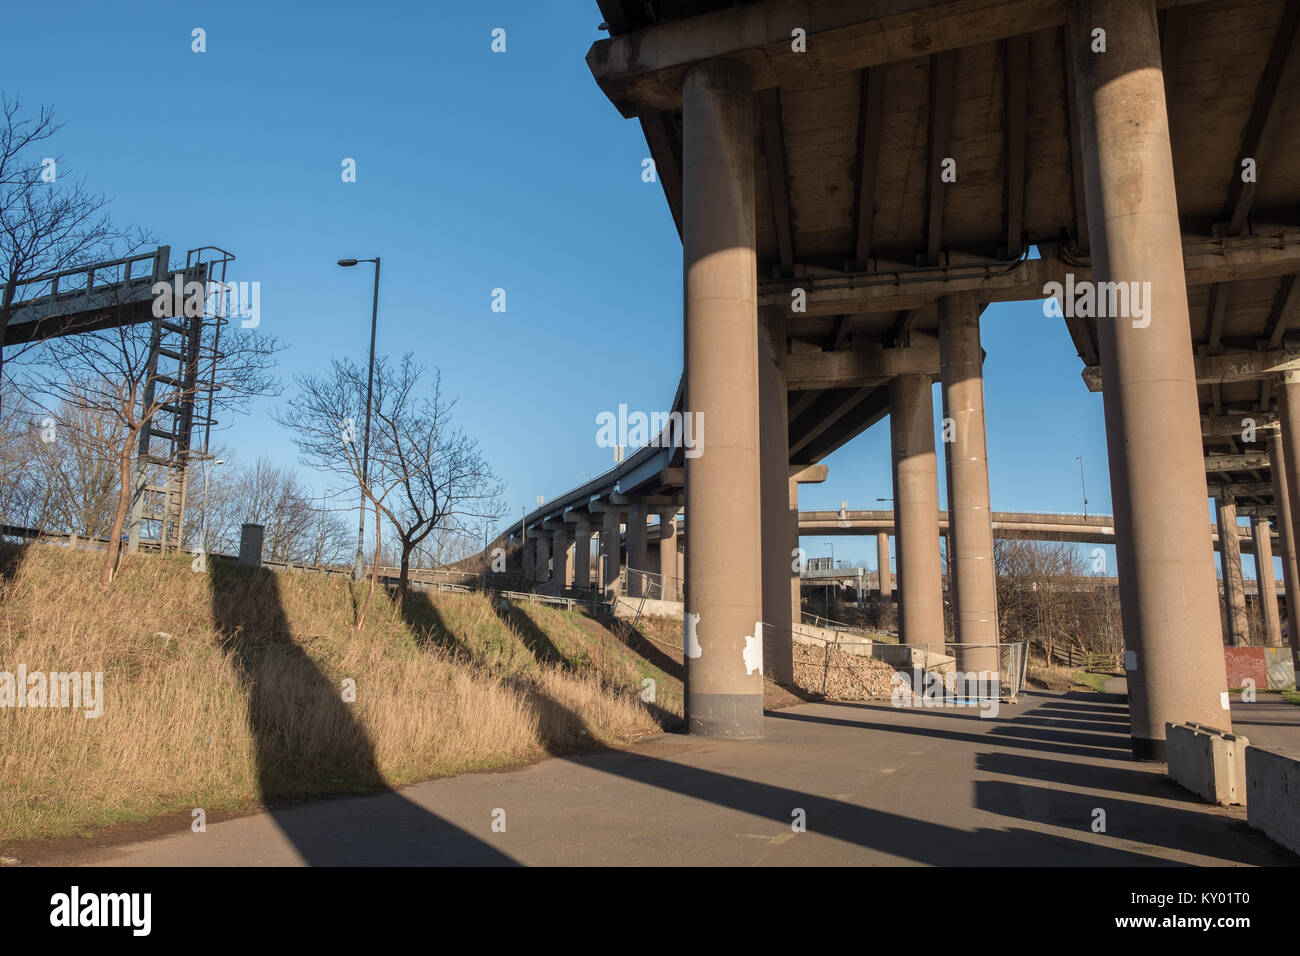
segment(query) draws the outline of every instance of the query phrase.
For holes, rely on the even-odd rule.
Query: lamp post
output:
[[[354,580],[360,580],[364,574],[364,537],[366,489],[368,485],[368,450],[369,444],[375,348],[377,325],[377,313],[380,267],[380,256],[372,259],[338,259],[338,265],[342,267],[353,267],[362,262],[373,262],[375,267],[369,359],[361,482],[361,497],[357,552],[354,560],[353,575]]]
[[[1083,496],[1083,516],[1087,519],[1087,507],[1088,501],[1086,495],[1086,482],[1084,474],[1084,467],[1083,456],[1075,456],[1080,464],[1081,483]]]

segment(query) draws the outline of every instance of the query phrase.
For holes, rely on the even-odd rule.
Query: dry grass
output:
[[[497,607],[484,595],[413,593],[404,607],[377,592],[363,633],[353,630],[353,601],[365,596],[343,579],[298,573],[280,575],[213,563],[207,573],[192,573],[188,558],[130,558],[108,593],[95,584],[96,554],[39,545],[0,554],[10,568],[0,592],[0,670],[104,672],[103,716],[93,720],[70,708],[0,709],[0,842],[82,832],[98,826],[193,807],[238,812],[275,798],[370,790],[438,776],[523,762],[543,754],[623,743],[681,720],[681,684],[640,658],[595,620],[543,607]],[[648,667],[659,683],[655,706],[639,699]],[[343,702],[344,678],[356,681],[356,703]]]
[[[1032,687],[1057,691],[1076,689],[1082,686],[1079,680],[1079,674],[1077,670],[1053,664],[1047,664],[1031,658],[1026,669],[1026,683]]]

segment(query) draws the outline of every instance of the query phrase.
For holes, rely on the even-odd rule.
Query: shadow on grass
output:
[[[208,573],[213,615],[224,645],[248,690],[248,721],[254,744],[259,796],[301,859],[311,865],[429,865],[449,862],[512,864],[508,856],[390,789],[379,770],[373,746],[338,685],[327,677],[294,638],[282,605],[277,574],[266,570],[243,567],[228,561],[212,561]],[[381,795],[368,800],[336,799],[297,805],[286,802],[326,794],[377,792]],[[365,674],[357,676],[364,692]]]

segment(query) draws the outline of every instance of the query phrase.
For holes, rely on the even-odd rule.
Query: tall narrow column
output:
[[[683,101],[683,218],[686,394],[685,413],[700,416],[707,429],[701,456],[686,459],[686,511],[690,519],[686,615],[686,722],[692,734],[741,738],[762,736],[763,726],[759,580],[760,518],[756,262],[755,253],[753,93],[748,68],[733,61],[709,60],[691,68],[685,78]]]
[[[678,542],[677,535],[676,508],[659,511],[658,563],[663,589],[661,597],[665,600],[677,600],[679,588],[677,581],[677,550]]]
[[[794,680],[791,590],[789,586],[790,549],[788,406],[786,385],[782,362],[785,345],[784,325],[774,318],[758,333],[758,359],[761,505],[761,595],[765,667],[777,684],[792,685]]]
[[[532,541],[525,537],[521,541],[521,546],[520,546],[522,581],[525,585],[535,579],[534,568],[535,547]]]
[[[589,521],[581,520],[576,523],[574,545],[574,587],[579,590],[585,592],[591,588],[591,526]]]
[[[791,550],[789,586],[791,594],[791,615],[792,623],[802,623],[802,578],[796,556],[800,547],[800,539],[798,522],[799,508],[799,483],[796,477],[791,476],[788,482],[788,496],[792,527]]]
[[[571,581],[571,565],[569,559],[569,550],[568,531],[563,528],[556,528],[552,533],[552,576],[551,583],[555,585],[560,592],[566,589]]]
[[[535,540],[535,580],[541,584],[547,583],[550,579],[549,563],[550,557],[550,537],[539,528]]]
[[[1164,759],[1166,722],[1193,721],[1231,730],[1212,548],[1205,527],[1206,486],[1195,377],[1155,0],[1070,0],[1070,18],[1093,282],[1120,283],[1129,294],[1129,315],[1097,319],[1130,706],[1132,751],[1138,759]],[[1105,30],[1105,53],[1092,52],[1094,30]]]
[[[924,644],[943,645],[944,631],[939,543],[938,505],[932,393],[930,377],[919,373],[897,376],[891,383],[891,435],[896,528],[895,548],[899,579],[901,642],[911,645]]]
[[[880,596],[882,600],[891,598],[892,592],[892,584],[890,567],[889,536],[886,532],[877,532],[877,555]]]
[[[1297,612],[1300,608],[1300,569],[1297,565],[1297,549],[1286,464],[1287,459],[1280,429],[1269,434],[1268,447],[1278,535],[1278,555],[1281,560],[1286,601],[1288,633],[1296,672],[1300,674],[1300,654],[1296,654],[1297,646],[1295,621]]]
[[[628,595],[632,597],[642,597],[645,593],[645,572],[649,570],[647,566],[647,535],[645,506],[638,501],[628,507],[626,528],[628,577],[627,581]]]
[[[1274,572],[1272,544],[1272,531],[1268,517],[1256,516],[1251,519],[1258,598],[1263,624],[1263,641],[1266,646],[1281,647],[1280,623]]]
[[[1282,375],[1278,384],[1278,397],[1280,432],[1278,447],[1281,453],[1287,493],[1285,497],[1290,511],[1291,545],[1291,560],[1300,567],[1300,373],[1289,372]],[[1300,675],[1300,611],[1300,604],[1292,604],[1292,594],[1288,590],[1288,638],[1292,652],[1294,669]],[[1297,590],[1300,590],[1300,578],[1297,578]],[[1279,518],[1282,513],[1279,503]]]
[[[601,584],[605,600],[612,603],[618,595],[620,576],[620,514],[614,511],[605,511],[602,515],[602,526],[600,540]]]
[[[945,296],[939,300],[940,361],[945,427],[944,431],[950,534],[950,585],[953,596],[955,641],[964,645],[959,656],[959,668],[970,673],[997,672],[999,665],[997,607],[986,439],[979,303],[972,294]]]
[[[1241,646],[1248,644],[1249,628],[1246,609],[1236,505],[1232,496],[1221,496],[1216,499],[1216,512],[1223,585],[1226,634],[1229,646]]]

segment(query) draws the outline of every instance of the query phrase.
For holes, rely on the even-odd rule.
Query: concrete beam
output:
[[[791,390],[843,388],[858,388],[883,385],[898,375],[911,374],[937,376],[939,372],[939,352],[937,338],[913,332],[910,345],[905,348],[886,348],[878,346],[868,349],[831,352],[794,352],[786,356],[787,387]]]
[[[1274,412],[1258,412],[1253,411],[1231,414],[1201,416],[1201,437],[1234,437],[1244,441],[1243,435],[1250,429],[1259,432],[1278,427],[1278,414]],[[1267,440],[1267,435],[1261,433],[1256,440],[1263,442]]]
[[[1239,454],[1208,454],[1204,456],[1204,465],[1206,473],[1215,472],[1226,472],[1265,469],[1269,467],[1269,457],[1267,452],[1251,452]]]
[[[1273,484],[1267,480],[1257,482],[1207,482],[1207,489],[1210,497],[1226,496],[1237,497],[1270,496],[1276,493]],[[1270,450],[1270,460],[1272,455]]]
[[[802,78],[825,76],[981,44],[1061,26],[1066,21],[1066,4],[1060,0],[1007,0],[993,5],[983,0],[853,0],[831,3],[814,0],[766,0],[664,23],[595,42],[586,56],[587,65],[603,92],[625,117],[632,118],[641,107],[667,111],[682,104],[687,73],[694,64],[723,57],[748,66],[756,91]],[[796,28],[806,31],[806,52],[793,52],[790,38]],[[1180,0],[1167,0],[1160,5],[1171,6]]]
[[[1043,287],[1050,282],[1065,283],[1067,274],[1073,275],[1075,284],[1094,277],[1089,265],[1069,265],[1053,258],[1021,260],[1015,266],[968,264],[939,268],[869,273],[807,272],[807,267],[796,265],[795,279],[769,279],[759,283],[759,307],[777,307],[789,313],[794,289],[805,291],[806,315],[815,316],[880,312],[919,308],[934,303],[940,296],[965,292],[975,293],[981,302],[1042,300],[1047,297]],[[1300,272],[1300,228],[1286,227],[1245,236],[1218,238],[1186,235],[1182,241],[1185,283],[1189,286],[1283,276]]]
[[[1268,351],[1251,351],[1231,352],[1214,355],[1196,355],[1195,360],[1196,385],[1226,384],[1262,380],[1290,371],[1300,370],[1300,349],[1277,349]],[[1088,365],[1081,374],[1089,390],[1095,392],[1102,390],[1102,379],[1100,367]]]

